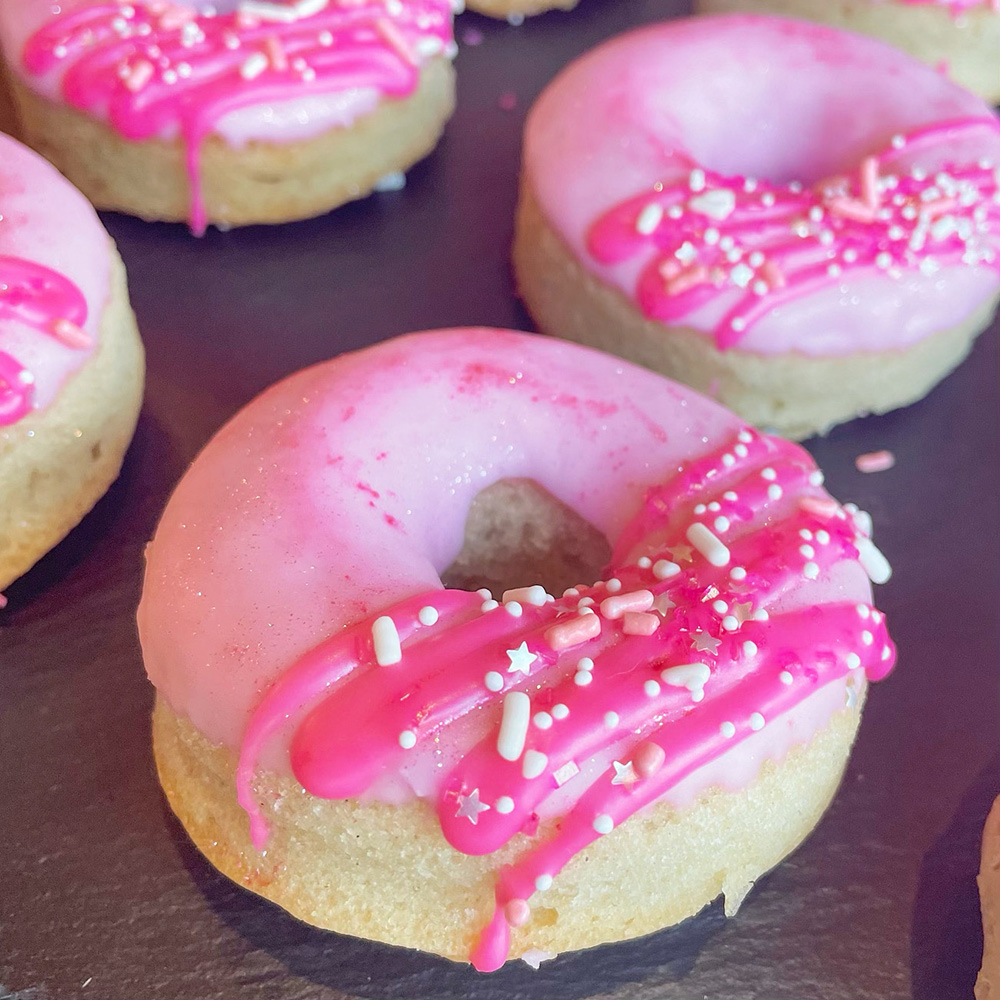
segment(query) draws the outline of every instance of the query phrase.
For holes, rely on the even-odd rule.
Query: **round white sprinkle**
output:
[[[414,747],[417,741],[415,733],[410,730],[406,730],[401,732],[398,739],[399,745],[404,749],[410,749]]]
[[[598,834],[605,835],[609,834],[613,830],[614,826],[612,816],[605,814],[600,814],[593,820],[593,828]]]
[[[512,617],[517,618],[522,617],[523,609],[520,603],[512,600],[504,605],[505,609]]]
[[[748,454],[748,450],[744,444],[737,444],[733,450],[737,456],[741,458],[745,458]]]
[[[723,721],[719,728],[721,735],[728,739],[734,737],[737,729],[731,721]]]
[[[680,566],[668,560],[662,559],[656,562],[652,567],[654,576],[659,580],[667,579],[676,575],[680,572]]]
[[[749,721],[750,727],[753,731],[758,731],[764,727],[765,723],[764,717],[759,713],[755,712],[751,716]]]
[[[846,655],[846,662],[849,669],[854,670],[861,666],[861,660],[859,655],[853,652]]]
[[[824,545],[829,544],[830,540],[830,536],[828,532],[822,529],[821,529],[816,532],[816,540],[819,544]]]
[[[564,590],[562,597],[574,597],[579,596],[579,591],[576,587],[571,587]]]
[[[864,630],[861,635],[862,642],[866,645],[871,645],[873,642],[873,635],[869,630]]]
[[[733,455],[728,453],[723,453],[721,461],[724,466],[729,467],[735,464],[735,459]]]
[[[724,629],[728,631],[736,631],[739,627],[739,621],[734,615],[726,615],[723,619],[722,624]]]
[[[757,621],[765,621],[769,620],[769,615],[766,609],[760,608],[754,611],[753,619]]]
[[[556,721],[561,721],[568,717],[569,713],[569,709],[564,703],[558,703],[552,707],[551,714]]]
[[[660,684],[654,680],[647,680],[644,684],[643,688],[646,695],[651,698],[655,697],[660,693],[661,689]]]
[[[738,499],[738,495],[735,491],[729,490],[724,493],[723,496],[724,499],[730,502],[734,502]]]
[[[721,533],[727,531],[731,525],[729,519],[724,516],[720,516],[715,520],[714,525],[715,529]]]
[[[486,613],[494,610],[499,607],[499,603],[495,600],[491,599],[484,602],[480,607],[481,612]]]
[[[591,672],[594,668],[594,662],[592,658],[588,657],[582,657],[577,664],[577,670]]]
[[[620,719],[619,714],[613,711],[605,712],[604,719],[604,725],[608,728],[614,728],[618,726]]]
[[[811,541],[813,538],[813,533],[808,529],[800,529],[799,535],[806,541]]]
[[[870,614],[870,610],[868,606],[864,604],[856,604],[856,610],[859,615],[862,619],[868,619]]]
[[[777,476],[776,472],[772,467],[767,467],[762,470],[760,474],[763,479],[770,481],[774,481]]]
[[[752,434],[745,430],[741,430],[737,436],[739,441],[746,444],[750,443],[753,439]]]
[[[587,596],[580,599],[578,603],[578,608],[588,607],[596,603],[592,597]]]
[[[809,561],[803,566],[803,574],[808,579],[816,579],[819,574],[819,566],[815,562]]]
[[[501,814],[508,814],[512,812],[515,806],[513,799],[509,796],[501,796],[494,802],[494,807],[497,812]]]
[[[425,626],[432,626],[439,620],[439,614],[437,609],[431,606],[425,606],[418,611],[418,621]]]
[[[485,600],[492,599],[492,593],[489,589],[485,588],[480,588],[476,593]]]
[[[697,515],[701,515],[705,513],[708,509],[705,504],[701,503],[694,507],[694,513]]]
[[[528,780],[532,780],[543,774],[548,764],[548,759],[546,754],[530,749],[524,752],[522,763],[522,776]]]
[[[812,545],[804,544],[799,547],[799,551],[802,556],[807,559],[812,559],[815,555],[815,551]]]
[[[545,891],[551,888],[553,881],[552,876],[545,874],[541,874],[535,880],[535,888],[539,891]]]
[[[616,578],[611,578],[606,583],[606,588],[609,593],[616,593],[622,590],[622,584],[620,580]]]
[[[588,671],[584,671],[580,670],[574,676],[574,683],[578,686],[588,686],[593,680],[593,675]]]
[[[781,498],[783,494],[782,488],[776,484],[771,484],[768,488],[767,493],[769,499],[775,501]]]
[[[642,556],[637,561],[637,566],[642,569],[649,569],[652,565],[652,561],[648,556]]]
[[[725,614],[728,610],[728,606],[726,602],[720,599],[714,601],[712,606],[715,611],[720,614]]]
[[[721,510],[721,505],[717,501],[713,501],[708,504],[708,510],[716,513]]]
[[[741,581],[745,579],[747,575],[747,571],[744,567],[739,566],[731,568],[729,576],[736,581]]]
[[[504,681],[502,674],[496,671],[489,671],[484,678],[484,682],[487,689],[493,692],[497,692],[502,689]]]
[[[817,487],[823,484],[824,480],[824,476],[821,470],[815,470],[809,474],[809,483],[812,485]]]
[[[746,640],[743,644],[743,650],[745,655],[749,657],[756,655],[758,648],[754,642],[750,640]]]
[[[782,670],[779,676],[781,683],[787,685],[791,685],[794,679],[792,674],[786,670]]]
[[[553,726],[553,718],[549,713],[543,711],[535,714],[533,718],[534,725],[539,729],[543,730],[547,730]]]

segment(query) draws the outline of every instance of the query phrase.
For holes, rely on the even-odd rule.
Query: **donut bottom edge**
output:
[[[646,317],[623,293],[589,273],[546,219],[528,183],[522,180],[512,252],[517,291],[541,332],[604,350],[684,383],[727,406],[755,426],[798,440],[824,433],[837,424],[871,413],[884,413],[919,400],[966,357],[976,336],[990,324],[998,298],[988,300],[962,324],[924,338],[908,348],[828,358],[791,354],[762,355],[736,349],[718,350],[709,336],[682,326],[672,327]]]
[[[310,139],[284,143],[252,141],[235,148],[217,135],[209,136],[199,149],[200,190],[209,224],[228,226],[280,223],[317,216],[370,194],[381,177],[407,169],[433,151],[455,106],[454,68],[446,58],[433,58],[423,67],[416,90],[400,100],[382,98],[375,109],[349,126],[331,128]],[[18,111],[19,138],[53,163],[98,209],[119,211],[151,221],[184,222],[192,217],[191,193],[182,139],[130,141],[105,123],[73,108],[40,97],[8,69],[7,78]]]
[[[538,15],[553,10],[569,11],[575,8],[580,0],[469,0],[466,5],[469,10],[482,15],[494,18],[526,17]]]
[[[220,872],[311,925],[362,938],[421,950],[463,962],[493,914],[494,873],[530,842],[521,836],[491,856],[463,855],[445,843],[431,807],[421,801],[399,806],[312,797],[293,780],[262,772],[254,785],[271,828],[266,853],[260,855],[250,844],[247,819],[234,794],[235,753],[213,744],[158,696],[153,715],[153,746],[159,777],[169,804],[199,850]],[[634,817],[584,850],[557,876],[551,889],[531,896],[531,920],[511,932],[511,959],[536,949],[553,955],[645,935],[691,917],[722,893],[731,916],[756,880],[796,848],[813,829],[837,790],[859,723],[863,696],[840,712],[807,743],[793,748],[781,762],[765,761],[754,783],[736,792],[713,788],[683,810],[662,804]]]
[[[876,37],[905,51],[917,59],[936,67],[944,65],[948,76],[960,85],[994,104],[1000,102],[1000,62],[996,54],[1000,49],[1000,13],[985,3],[956,15],[943,4],[912,4],[897,2],[874,3],[870,0],[695,0],[695,10],[700,14],[760,13],[819,22],[838,28]]]
[[[975,1000],[1000,1000],[1000,797],[993,804],[986,822],[983,836],[980,872],[977,879],[981,900],[984,946],[982,964],[975,986]]]
[[[67,381],[52,404],[7,427],[0,436],[0,589],[22,575],[72,530],[104,494],[117,477],[137,423],[143,393],[144,353],[128,297],[124,264],[111,245],[111,291],[101,319],[99,347],[93,356]]]

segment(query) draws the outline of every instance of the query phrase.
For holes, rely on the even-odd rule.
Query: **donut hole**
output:
[[[602,533],[580,515],[531,479],[502,479],[479,492],[473,500],[465,524],[463,547],[454,561],[441,575],[445,587],[472,590],[485,587],[498,596],[508,589],[535,584],[542,584],[550,594],[561,594],[567,587],[599,579],[611,556],[610,545]]]

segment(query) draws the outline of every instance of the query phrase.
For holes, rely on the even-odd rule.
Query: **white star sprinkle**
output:
[[[530,652],[525,641],[523,641],[517,649],[510,649],[506,651],[507,655],[510,660],[510,665],[507,672],[520,672],[527,676],[530,671],[530,666],[534,663],[537,658],[536,654]]]
[[[479,813],[490,810],[490,806],[480,801],[478,787],[467,796],[459,795],[458,800],[459,807],[455,815],[458,818],[467,818],[473,825],[477,825]]]
[[[639,776],[635,771],[632,760],[624,763],[617,761],[612,761],[615,772],[615,776],[612,779],[612,785],[623,785],[627,788],[631,788],[632,785],[639,780]]]

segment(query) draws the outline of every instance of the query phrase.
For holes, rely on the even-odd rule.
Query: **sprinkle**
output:
[[[510,796],[501,796],[494,802],[494,807],[497,812],[505,815],[511,813],[516,805]]]
[[[500,691],[504,684],[504,680],[503,675],[496,671],[489,671],[484,678],[484,683],[488,690],[495,693]]]
[[[535,882],[535,888],[539,891],[545,891],[552,887],[553,881],[552,876],[547,874],[543,874],[536,877]]]
[[[729,519],[724,516],[721,516],[715,519],[714,524],[716,531],[723,533],[729,529],[730,525]]]
[[[603,719],[605,727],[611,729],[616,728],[620,722],[620,718],[617,712],[611,711],[607,711],[604,716]]]
[[[575,761],[569,760],[553,773],[553,779],[558,787],[561,787],[581,772]]]
[[[771,484],[768,488],[767,493],[769,500],[776,501],[782,498],[783,492],[782,487],[776,484]]]
[[[406,176],[404,172],[400,171],[396,171],[384,175],[375,182],[373,186],[373,190],[379,193],[387,193],[400,191],[406,188]]]
[[[606,618],[613,620],[621,618],[628,612],[642,612],[647,610],[653,605],[654,595],[648,590],[643,589],[622,594],[617,594],[603,600],[600,605],[600,612]]]
[[[769,614],[766,609],[760,608],[755,611],[753,615],[753,619],[759,621],[767,621],[769,618]]]
[[[643,686],[644,693],[650,698],[654,698],[660,693],[661,688],[658,682],[652,679],[646,681]]]
[[[718,221],[723,221],[731,215],[736,207],[736,197],[733,191],[723,188],[717,188],[705,192],[689,200],[688,207],[697,212]],[[696,189],[692,185],[692,190]]]
[[[614,825],[612,817],[607,814],[600,814],[593,820],[593,828],[599,835],[606,835],[613,831]]]
[[[622,584],[620,580],[616,578],[611,578],[605,584],[607,591],[612,594],[618,593],[622,589]]]
[[[731,721],[723,721],[719,728],[721,735],[730,740],[736,733],[736,727]]]
[[[892,570],[888,561],[878,548],[867,538],[858,538],[855,542],[859,556],[859,561],[873,583],[878,584],[884,584],[891,578]]]
[[[695,702],[702,699],[704,686],[710,678],[711,672],[708,665],[700,662],[681,664],[663,670],[660,675],[664,682],[673,687],[685,687],[694,697]]]
[[[863,473],[872,473],[884,471],[892,468],[895,464],[895,455],[887,449],[858,455],[855,461],[856,468]]]
[[[456,813],[456,818],[467,818],[474,825],[478,825],[478,817],[481,812],[488,811],[491,807],[487,804],[480,801],[479,794],[479,788],[475,788],[468,796],[460,795],[458,797],[459,808]]]
[[[643,569],[650,569],[652,565],[652,561],[648,556],[644,556],[637,559],[637,564],[638,568]]]
[[[545,631],[544,638],[551,648],[557,651],[579,645],[599,635],[601,630],[601,618],[595,614],[587,614],[576,617],[565,619],[556,623]]]
[[[745,579],[747,575],[747,571],[744,567],[739,566],[731,568],[729,575],[735,581],[741,581]]]
[[[508,590],[503,593],[502,600],[504,604],[511,602],[519,602],[537,607],[544,606],[549,596],[542,585],[533,586]]]
[[[863,644],[868,645],[872,645],[874,638],[873,633],[867,630],[861,632],[861,637]]]
[[[806,512],[814,514],[820,517],[829,518],[834,517],[840,509],[836,501],[831,498],[825,497],[807,497],[799,498],[799,508]]]
[[[793,683],[794,678],[792,674],[787,670],[782,670],[779,675],[779,678],[782,684],[789,685]]]
[[[94,342],[91,336],[78,325],[67,319],[59,319],[54,322],[52,329],[55,336],[61,343],[68,347],[81,350],[91,348]]]
[[[749,720],[750,728],[754,731],[758,731],[764,727],[765,723],[764,717],[758,712],[756,712],[751,715]]]
[[[531,709],[529,696],[525,692],[511,691],[504,697],[501,723],[497,741],[497,751],[502,758],[509,761],[516,761],[524,750],[528,729]]]
[[[574,676],[574,683],[578,686],[587,686],[593,681],[593,675],[588,671],[578,671]]]
[[[376,662],[381,666],[393,665],[401,661],[401,649],[400,640],[396,626],[392,618],[388,616],[381,616],[374,621],[371,629]]]
[[[720,599],[713,602],[713,610],[720,614],[725,614],[728,610],[728,604],[724,601]]]
[[[489,599],[482,604],[480,608],[480,612],[486,613],[494,610],[499,607],[499,603],[495,600]]]
[[[513,618],[521,618],[523,611],[522,605],[516,601],[512,601],[503,605],[505,609]]]
[[[568,707],[562,703],[557,703],[552,707],[551,712],[554,719],[561,721],[568,717],[570,713]]]
[[[652,566],[653,574],[657,579],[662,580],[672,577],[680,573],[680,566],[676,563],[664,559],[660,559]]]
[[[542,711],[535,714],[532,721],[537,728],[541,730],[547,730],[551,728],[553,724],[553,718],[548,712]]]
[[[758,651],[757,645],[752,640],[746,640],[743,644],[743,648],[744,654],[748,657],[752,657],[756,655]]]
[[[807,559],[813,558],[815,554],[815,549],[810,544],[804,544],[799,547],[799,551],[802,556]]]
[[[660,745],[650,741],[645,741],[637,747],[633,756],[633,764],[636,771],[641,778],[648,778],[658,772],[665,761],[666,753]]]
[[[437,609],[432,606],[425,606],[418,611],[418,621],[425,626],[431,626],[437,623],[439,616]]]
[[[656,615],[644,612],[627,611],[623,619],[623,633],[627,635],[636,635],[649,636],[654,634],[658,629],[660,622]]]
[[[522,774],[525,779],[532,780],[540,776],[545,770],[549,761],[545,754],[532,749],[525,752],[522,764]]]
[[[734,631],[738,629],[740,625],[739,619],[733,615],[727,615],[723,618],[722,627],[728,631]]]
[[[659,225],[663,218],[664,213],[662,207],[656,203],[650,203],[645,206],[638,215],[635,225],[636,231],[642,235],[649,235],[653,233]]]
[[[611,763],[616,775],[611,780],[611,785],[622,785],[630,789],[633,784],[640,779],[632,761],[622,762],[616,760]]]
[[[154,67],[149,61],[142,59],[134,63],[127,69],[126,74],[123,78],[123,83],[128,90],[134,93],[142,89],[149,81],[152,77],[154,72]]]
[[[706,180],[705,170],[699,168],[694,168],[689,175],[689,186],[692,191],[699,192],[705,190]]]
[[[538,658],[537,654],[532,653],[527,646],[526,641],[523,641],[518,648],[506,650],[506,654],[509,660],[508,673],[519,672],[526,676],[529,675],[531,666]]]
[[[417,741],[416,734],[411,730],[405,730],[400,733],[398,740],[400,746],[404,749],[411,749],[415,746]]]
[[[854,670],[861,666],[861,661],[860,656],[856,653],[852,652],[847,654],[846,658],[846,662],[849,669]]]
[[[730,551],[703,523],[695,522],[687,528],[686,536],[693,546],[713,565],[719,567],[726,565],[730,559]]]
[[[511,899],[504,907],[504,912],[505,918],[508,924],[513,927],[518,927],[524,925],[530,918],[530,906],[524,899]]]
[[[242,78],[249,81],[254,79],[263,73],[268,68],[269,64],[267,56],[260,52],[255,52],[246,59],[241,66],[239,71]]]

